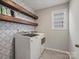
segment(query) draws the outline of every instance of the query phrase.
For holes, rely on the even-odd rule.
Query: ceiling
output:
[[[70,0],[24,0],[24,2],[26,5],[34,10],[37,10],[49,7],[53,6],[64,3],[68,2]]]

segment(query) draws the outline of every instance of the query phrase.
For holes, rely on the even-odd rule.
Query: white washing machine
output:
[[[20,32],[16,34],[15,35],[15,59],[39,59],[39,58],[41,54],[44,50],[45,38],[44,33],[40,33],[28,34],[24,32]]]

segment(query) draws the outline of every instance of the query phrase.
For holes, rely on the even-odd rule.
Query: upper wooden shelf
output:
[[[0,4],[1,4],[10,8],[14,10],[18,11],[23,14],[28,16],[34,19],[38,19],[38,16],[37,16],[28,10],[19,5],[14,2],[10,0],[0,0]]]
[[[5,21],[17,23],[28,25],[35,26],[39,25],[38,24],[30,21],[24,20],[10,16],[0,14],[0,21]]]

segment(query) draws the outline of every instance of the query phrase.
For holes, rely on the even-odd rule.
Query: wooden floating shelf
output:
[[[17,23],[28,25],[35,26],[39,25],[38,24],[30,21],[24,20],[10,16],[0,14],[0,21],[4,21]]]
[[[23,14],[28,16],[34,19],[38,19],[38,16],[37,16],[28,10],[19,5],[14,2],[10,0],[0,0],[0,4],[1,4],[10,8],[14,10],[18,11]]]

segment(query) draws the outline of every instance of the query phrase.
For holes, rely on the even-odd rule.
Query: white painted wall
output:
[[[79,59],[79,48],[77,48],[76,49],[75,44],[79,44],[79,0],[71,0],[70,3],[70,7],[69,18],[70,22],[69,20],[70,25],[69,23],[70,27],[70,36],[71,42],[70,40],[71,46],[71,50],[72,48],[71,52],[74,58],[75,56],[75,59]]]
[[[35,13],[32,8],[29,7],[24,0],[11,0],[14,2],[18,4],[24,8],[30,11],[31,12]]]
[[[39,17],[40,18],[36,21],[39,23],[39,26],[35,29],[39,32],[44,32],[46,37],[47,42],[46,43],[46,47],[51,48],[57,49],[61,50],[68,51],[68,47],[69,43],[68,44],[69,40],[68,35],[68,30],[56,31],[52,29],[52,17],[51,16],[53,11],[56,10],[66,8],[68,8],[68,4],[64,4],[60,5],[53,7],[43,9],[36,11]]]

